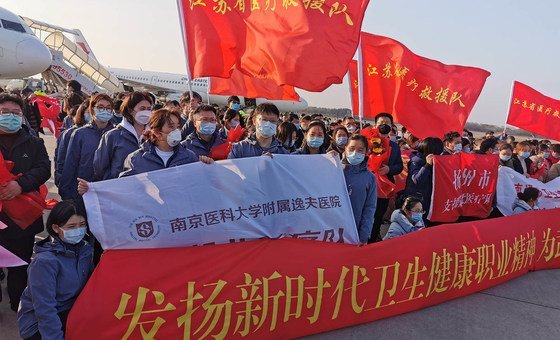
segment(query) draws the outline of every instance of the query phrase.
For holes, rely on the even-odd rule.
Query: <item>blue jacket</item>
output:
[[[28,268],[28,284],[21,297],[17,318],[19,331],[22,338],[28,338],[39,331],[43,339],[63,339],[62,325],[57,314],[64,311],[70,310],[79,294],[85,285],[93,270],[93,245],[85,240],[76,245],[69,245],[62,242],[57,238],[50,237],[36,243],[34,250],[35,254]]]
[[[57,138],[57,143],[54,154],[55,169],[54,178],[56,187],[58,186],[62,172],[70,138],[74,130],[78,129],[75,125],[63,131]]]
[[[77,177],[81,178],[87,181],[94,181],[93,161],[95,152],[104,133],[113,128],[109,123],[105,129],[98,128],[95,122],[90,122],[84,126],[73,131],[72,135],[70,139],[59,183],[59,193],[62,199],[70,199],[78,197],[77,188]]]
[[[288,154],[287,150],[281,145],[279,141],[273,138],[271,144],[268,148],[262,148],[256,139],[256,135],[251,135],[251,136],[240,142],[232,144],[232,148],[228,156],[228,159],[232,159],[252,157],[260,156],[268,152],[274,154]]]
[[[196,129],[193,122],[191,120],[187,119],[184,124],[181,130],[182,139],[184,140],[185,139],[191,134],[196,131]]]
[[[176,146],[174,149],[174,153],[168,161],[167,166],[156,152],[154,144],[147,140],[141,147],[140,149],[134,152],[127,157],[124,163],[124,168],[118,177],[124,177],[157,170],[198,162],[198,157],[191,151],[180,145]]]
[[[68,129],[75,125],[74,124],[73,117],[69,116],[65,116],[67,117],[64,117],[63,122],[62,129],[66,130],[67,129]]]
[[[519,199],[517,197],[512,205],[513,214],[517,214],[527,212],[532,210],[534,209],[530,207],[529,204],[524,201]]]
[[[344,164],[344,173],[345,179],[358,232],[360,242],[367,243],[370,237],[373,225],[375,212],[377,203],[377,182],[374,174],[367,169],[367,161],[355,166],[348,164]]]
[[[198,156],[208,156],[212,148],[222,144],[226,141],[219,136],[219,130],[215,130],[210,141],[211,142],[207,142],[199,138],[199,137],[196,131],[187,136],[187,138],[180,144],[184,147],[194,152]]]
[[[391,218],[391,224],[386,235],[382,240],[386,240],[395,237],[404,235],[424,228],[423,221],[419,222],[414,226],[403,213],[401,209],[397,209],[392,213]]]
[[[422,198],[422,203],[425,210],[429,209],[431,203],[431,199],[433,183],[433,166],[427,165],[424,156],[419,152],[411,153],[411,159],[408,165],[408,175],[406,180],[406,184],[404,192],[405,197],[411,195],[413,195]]]
[[[227,141],[228,136],[229,132],[225,127],[223,127],[219,129],[219,134],[220,138],[224,140],[225,141]]]
[[[400,147],[396,142],[390,141],[391,152],[388,165],[389,169],[387,176],[390,181],[395,183],[394,176],[399,175],[403,170],[403,165]]]
[[[125,160],[129,155],[140,148],[140,144],[136,136],[122,125],[118,125],[117,127],[104,134],[94,155],[93,165],[94,171],[94,178],[96,181],[117,178],[123,170]]]

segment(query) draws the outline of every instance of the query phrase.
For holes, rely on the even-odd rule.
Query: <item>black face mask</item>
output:
[[[391,127],[387,124],[383,124],[378,127],[379,133],[385,135],[390,133],[391,131]]]

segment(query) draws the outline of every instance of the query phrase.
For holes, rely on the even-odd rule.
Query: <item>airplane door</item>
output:
[[[159,76],[154,76],[156,75],[152,76],[150,83],[150,84],[155,86],[157,85],[158,77]]]

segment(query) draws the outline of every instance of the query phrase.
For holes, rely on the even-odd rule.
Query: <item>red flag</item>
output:
[[[356,51],[363,19],[369,0],[237,0],[178,0],[180,17],[188,48],[188,59],[192,78],[209,76],[225,78],[229,78],[232,70],[236,69],[253,78],[270,79],[281,85],[290,85],[310,91],[320,92],[335,83],[341,83],[351,59]]]
[[[490,73],[479,68],[443,64],[437,61],[418,56],[396,40],[362,32],[362,49],[364,77],[364,116],[372,117],[381,112],[392,113],[397,121],[403,125],[417,137],[424,138],[432,136],[439,137],[450,131],[462,131],[470,113]],[[357,76],[350,81],[357,80]]]
[[[499,159],[496,155],[481,155],[461,153],[459,154],[438,156],[434,156],[434,167],[432,195],[432,201],[428,220],[438,222],[455,222],[459,216],[465,216],[485,218],[490,214],[497,184]]]
[[[359,114],[359,90],[357,60],[352,60],[349,67],[350,83],[351,92],[352,98],[352,110],[353,114]]]
[[[280,100],[299,101],[300,97],[295,91],[294,87],[286,85],[281,86],[276,84],[273,80],[265,79],[258,79],[250,77],[237,70],[233,70],[230,78],[226,79],[224,78],[212,77],[210,81],[210,86],[209,93],[212,94],[228,96],[233,95],[241,96],[251,98],[265,98],[271,100]]]
[[[544,95],[530,87],[515,80],[507,123],[534,133],[556,140],[560,140],[560,101]]]
[[[42,118],[41,127],[49,129],[53,134],[57,138],[61,130],[59,130],[62,126],[62,122],[59,122],[57,118],[60,111],[60,104],[57,98],[52,98],[42,95],[34,95],[31,100],[31,104],[36,104]]]

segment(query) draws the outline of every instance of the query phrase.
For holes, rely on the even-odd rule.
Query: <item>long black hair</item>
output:
[[[86,214],[85,208],[81,199],[77,199],[75,200],[65,200],[58,203],[51,211],[47,219],[46,229],[50,236],[57,237],[57,233],[53,230],[52,226],[56,225],[60,227],[66,224],[71,217],[75,215],[82,216],[87,219]]]

